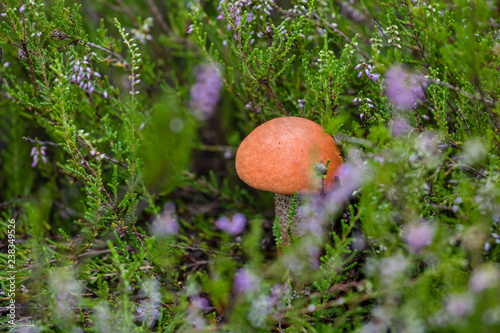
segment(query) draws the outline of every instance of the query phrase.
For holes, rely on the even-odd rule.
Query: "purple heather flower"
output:
[[[320,258],[321,256],[321,250],[318,246],[314,245],[308,244],[307,248],[307,252],[309,256],[309,264],[310,268],[315,270],[320,268],[321,266]]]
[[[162,211],[156,218],[152,225],[152,229],[153,233],[161,236],[165,235],[174,234],[179,231],[179,227],[177,221],[175,212],[176,208],[174,203],[169,201],[164,206]]]
[[[10,62],[5,62],[4,65],[4,67],[8,67],[10,64]]]
[[[187,34],[190,34],[193,30],[193,25],[191,25],[193,24],[189,25],[187,32]]]
[[[41,158],[44,163],[47,163],[47,160],[45,150],[47,149],[46,146],[40,146],[38,147],[34,147],[32,148],[30,156],[34,157],[33,158],[33,161],[31,165],[32,167],[36,167],[38,163],[38,160]]]
[[[244,293],[254,291],[258,289],[260,284],[259,278],[253,273],[249,270],[245,268],[240,268],[236,273],[234,280],[234,288],[237,293]]]
[[[91,79],[92,74],[97,78],[100,78],[101,76],[98,72],[94,72],[89,66],[91,57],[93,57],[95,53],[92,54],[84,56],[83,60],[73,59],[73,56],[70,57],[70,65],[73,70],[73,74],[71,76],[71,81],[77,84],[82,90],[86,90],[86,93],[91,94],[95,90],[94,83]]]
[[[303,234],[308,232],[313,236],[318,238],[322,236],[324,231],[324,223],[328,215],[337,211],[342,203],[348,200],[356,189],[359,187],[363,179],[363,170],[348,161],[342,165],[337,172],[341,185],[324,194],[316,194],[309,196],[307,200],[298,209],[297,214],[307,217],[309,221],[304,227],[304,230],[298,230],[299,234]]]
[[[498,280],[500,279],[500,272],[497,266],[489,265],[485,265],[475,270],[469,282],[469,288],[473,291],[477,293],[490,288],[496,285]]]
[[[434,237],[435,229],[426,223],[422,223],[418,225],[411,225],[409,226],[404,239],[409,246],[413,251],[418,252],[427,245],[431,244]]]
[[[297,100],[299,108],[303,109],[305,107],[306,101],[305,99],[298,99],[298,102]]]
[[[140,42],[141,44],[145,44],[147,40],[148,41],[152,40],[154,38],[148,33],[150,33],[151,27],[153,24],[153,19],[152,17],[148,17],[142,21],[142,25],[137,29],[131,29],[131,33],[135,34],[134,35],[134,38]]]
[[[235,236],[243,232],[244,229],[246,224],[246,217],[242,214],[238,213],[233,216],[233,217],[231,221],[226,217],[222,217],[217,220],[216,224],[220,229],[225,231],[231,235]]]
[[[217,17],[218,20],[225,19],[226,17],[222,9],[223,2],[226,5],[227,13],[229,17],[229,21],[227,23],[227,31],[232,30],[232,26],[240,27],[243,16],[245,11],[247,14],[245,23],[253,21],[258,17],[260,20],[265,21],[265,17],[262,15],[254,15],[254,13],[250,12],[250,7],[254,4],[258,4],[253,9],[258,11],[262,11],[268,15],[270,15],[270,10],[272,10],[272,6],[270,4],[273,0],[262,0],[253,2],[245,0],[239,0],[231,1],[221,0],[217,9],[220,13]],[[237,37],[235,34],[235,38]]]
[[[207,299],[196,295],[196,296],[191,297],[190,301],[190,305],[187,312],[186,321],[192,324],[196,329],[201,329],[206,325],[204,318],[200,316],[200,312],[205,310],[209,308],[209,303]]]
[[[380,162],[378,163],[383,164],[385,159],[384,156],[378,155],[376,156],[375,156],[373,160],[376,162]]]
[[[373,102],[370,98],[366,98],[356,97],[355,99],[354,97],[353,103],[358,102],[366,102],[368,107],[372,108],[375,106],[371,103]],[[360,117],[361,119],[363,116],[363,114],[361,114]]]
[[[348,162],[341,165],[337,172],[339,178],[342,186],[331,192],[326,196],[330,196],[333,201],[338,202],[343,202],[347,201],[355,190],[360,186],[363,176],[363,170],[359,167],[349,162]]]
[[[160,314],[159,308],[161,307],[161,303],[160,284],[155,278],[151,278],[144,280],[143,288],[139,292],[139,296],[143,299],[136,308],[136,310],[139,320],[146,323],[147,326],[151,327],[155,323],[158,318]]]
[[[1,13],[0,16],[5,17],[6,15],[6,13]]]
[[[449,314],[454,317],[462,317],[466,315],[472,311],[474,307],[474,302],[470,295],[466,294],[461,296],[454,296],[450,297],[446,305],[446,309]]]
[[[425,81],[425,77],[418,75],[412,75],[407,72],[400,66],[390,68],[386,75],[385,83],[386,89],[386,94],[394,105],[399,109],[413,108],[417,103],[425,98],[425,93],[424,89]]]
[[[463,151],[459,159],[465,163],[470,165],[474,165],[480,162],[485,158],[487,154],[487,150],[483,142],[477,139],[467,140],[463,146]]]
[[[359,251],[363,250],[366,246],[366,242],[361,232],[356,232],[355,231],[354,236],[352,243],[353,248]]]
[[[438,147],[438,138],[434,133],[430,132],[426,132],[421,135],[420,136],[419,140],[416,142],[415,147],[419,155],[424,156],[429,156],[433,154],[437,151]]]
[[[398,137],[400,137],[409,133],[409,131],[413,128],[402,118],[397,118],[393,120],[392,125],[392,132],[393,136]]]
[[[209,305],[209,303],[207,299],[202,297],[196,296],[195,296],[191,298],[190,302],[190,306],[195,309],[202,310],[202,311],[208,309]]]
[[[220,93],[222,86],[222,82],[216,67],[212,66],[200,66],[200,65],[195,68],[195,73],[197,73],[195,86],[194,84],[190,90],[191,102],[191,106],[195,115],[199,119],[209,119],[213,114],[220,97]]]
[[[356,65],[354,69],[356,70],[360,70],[358,77],[359,78],[365,73],[368,78],[368,79],[372,79],[373,82],[376,82],[379,78],[380,75],[377,73],[372,73],[373,69],[373,67],[369,64],[360,59],[358,65]]]
[[[380,274],[383,281],[386,285],[391,285],[397,278],[399,276],[404,273],[409,263],[407,259],[401,254],[397,254],[397,255],[390,257],[383,258],[380,262],[379,269],[380,267]]]

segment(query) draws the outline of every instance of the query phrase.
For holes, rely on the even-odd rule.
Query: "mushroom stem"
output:
[[[275,211],[276,217],[279,218],[280,231],[282,239],[281,246],[286,249],[290,243],[290,236],[295,237],[302,234],[304,229],[305,221],[306,220],[304,216],[298,212],[298,208],[301,204],[302,199],[300,195],[298,195],[295,204],[297,208],[295,214],[291,217],[290,230],[288,228],[290,217],[289,217],[293,201],[293,195],[276,194],[274,195]],[[280,249],[278,249],[278,253],[281,253]]]

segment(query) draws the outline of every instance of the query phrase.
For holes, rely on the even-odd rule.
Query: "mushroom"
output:
[[[279,221],[282,240],[281,247],[286,248],[290,242],[288,225],[289,215],[295,193],[299,194],[295,203],[296,208],[300,205],[300,194],[318,192],[330,189],[334,185],[336,172],[343,161],[339,151],[332,137],[324,132],[323,127],[313,121],[298,117],[284,117],[273,119],[262,124],[254,129],[242,142],[236,154],[235,166],[238,176],[248,185],[256,189],[273,192],[276,217]],[[299,214],[292,216],[290,232],[293,236],[302,234],[307,220]],[[323,175],[318,176],[317,171],[322,171]],[[328,170],[324,175],[328,162]]]

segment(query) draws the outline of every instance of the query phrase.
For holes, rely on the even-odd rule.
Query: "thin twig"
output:
[[[472,94],[469,93],[463,90],[448,83],[437,80],[430,78],[426,78],[425,80],[429,83],[437,85],[446,87],[471,99],[478,100],[482,101],[488,104],[492,105],[496,104],[494,100],[487,99],[484,97]]]
[[[47,75],[45,70],[45,66],[43,61],[43,57],[41,52],[40,47],[37,46],[37,50],[40,62],[40,66],[42,69],[43,76],[45,83],[46,88],[50,99],[53,100],[50,90],[50,86],[48,82]],[[40,40],[38,36],[37,37],[38,43],[40,43]]]
[[[171,34],[171,30],[163,19],[162,15],[161,15],[159,10],[153,0],[146,0],[147,4],[148,2],[149,7],[152,12],[154,17],[155,17],[156,21],[158,21],[163,30],[168,34]]]
[[[91,47],[96,48],[111,55],[111,56],[115,57],[121,61],[125,67],[130,68],[130,64],[120,55],[117,53],[103,47],[99,45],[95,44],[91,42],[88,42],[85,44]]]
[[[427,66],[431,68],[431,66],[425,54],[425,48],[421,43],[419,39],[419,37],[420,31],[416,30],[414,24],[413,17],[410,6],[409,1],[407,0],[406,3],[411,26],[414,35],[410,35],[416,42],[418,46],[416,50],[420,52],[425,61]]]
[[[173,248],[181,249],[189,251],[198,252],[202,252],[210,254],[215,254],[233,256],[239,256],[238,254],[234,254],[228,253],[212,250],[208,250],[197,247],[188,246],[184,246],[172,244],[173,245],[169,245]]]
[[[60,144],[54,142],[46,141],[42,141],[34,139],[24,136],[23,135],[23,139],[32,143],[35,143],[43,145],[49,145],[53,146],[60,147]]]
[[[364,52],[360,49],[358,45],[352,43],[352,41],[348,36],[331,24],[327,22],[326,22],[320,17],[317,14],[313,13],[312,16],[315,19],[319,20],[318,26],[320,27],[324,26],[331,30],[334,33],[342,37],[346,42],[346,43],[351,45],[358,51],[361,56],[367,60],[370,60],[370,57]]]
[[[462,163],[458,163],[449,157],[448,158],[448,159],[451,163],[448,164],[449,167],[458,167],[475,174],[483,178],[488,178],[488,176],[482,172],[476,169],[469,165]]]

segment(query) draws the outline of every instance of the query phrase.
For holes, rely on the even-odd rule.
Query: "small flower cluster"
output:
[[[475,293],[479,293],[483,291],[491,288],[498,284],[500,277],[500,272],[499,268],[497,264],[484,264],[484,265],[476,269],[473,273],[470,279],[468,284],[470,289]]]
[[[227,31],[235,30],[246,25],[247,22],[251,22],[257,19],[265,23],[267,16],[271,14],[272,8],[273,0],[237,0],[233,2],[231,1],[221,0],[217,9],[220,12],[216,19],[221,20],[226,18],[223,7],[223,4],[227,10],[229,18],[227,25]],[[246,21],[242,24],[243,15],[246,10],[247,14]],[[256,34],[260,38],[264,35],[261,31]],[[190,34],[193,30],[193,26],[191,25],[188,30]],[[235,34],[233,39],[237,40],[238,36]],[[252,29],[249,34],[253,35],[254,31]],[[227,46],[227,40],[222,43]],[[250,43],[254,42],[253,38]],[[253,8],[253,12],[249,10]]]
[[[95,89],[96,84],[96,80],[101,78],[101,74],[95,71],[91,67],[90,62],[94,57],[98,57],[94,52],[84,56],[83,59],[76,58],[72,54],[69,59],[70,60],[69,64],[71,67],[73,73],[71,75],[70,82],[78,85],[81,89],[85,90],[87,94],[91,94]],[[104,90],[102,93],[105,99],[108,97],[108,93]]]
[[[139,79],[140,75],[136,73],[139,68],[139,64],[142,60],[140,51],[136,43],[133,43],[134,39],[127,37],[131,34],[125,32],[125,29],[121,25],[115,17],[115,24],[118,29],[120,34],[122,38],[129,49],[132,56],[131,65],[131,74],[129,77],[131,84],[131,88],[130,93],[132,96],[132,100],[134,100],[134,95],[141,93],[134,87],[142,81]]]
[[[397,254],[390,257],[386,257],[380,260],[378,269],[380,274],[381,282],[386,285],[392,285],[398,278],[404,274],[407,268],[410,263],[408,259],[401,254]]]
[[[355,99],[354,97],[353,103],[359,102],[361,102],[359,103],[364,102],[368,103],[368,107],[373,108],[374,106],[374,105],[370,103],[374,102],[369,98],[365,98],[357,97]]]
[[[253,273],[253,272],[246,268],[240,268],[236,273],[234,280],[234,290],[238,293],[245,293],[255,291],[259,289],[260,285],[260,281],[257,275]]]
[[[431,4],[427,5],[426,7],[424,6],[428,11],[427,16],[426,14],[427,19],[432,13],[432,15],[436,12],[436,8]],[[424,4],[425,6],[425,3]],[[436,4],[435,5],[436,7]]]
[[[413,108],[420,101],[425,99],[425,93],[424,89],[426,82],[425,77],[418,75],[411,75],[398,65],[388,70],[385,81],[386,89],[386,94],[394,105],[399,109]]]
[[[359,78],[365,73],[367,77],[373,81],[373,82],[377,82],[380,76],[381,75],[375,72],[371,72],[375,70],[374,69],[371,65],[366,63],[364,60],[360,59],[358,65],[353,69],[358,70],[360,70],[358,77]]]
[[[225,4],[229,14],[235,27],[238,27],[241,22],[242,15],[244,10],[248,10],[251,6],[259,13],[257,17],[264,21],[265,21],[264,14],[269,15],[272,10],[272,4],[275,2],[272,0],[237,0],[233,2],[231,0],[229,3],[225,0],[221,0],[217,9],[220,13],[217,19],[221,19],[224,18],[224,13],[222,8],[222,4]],[[254,19],[254,15],[248,12],[247,21],[251,21]],[[230,27],[227,28],[230,30]]]
[[[186,320],[191,324],[197,329],[201,329],[205,327],[206,323],[204,317],[199,315],[204,311],[209,308],[209,303],[207,299],[203,297],[197,295],[193,295],[190,300],[190,304],[188,308]]]
[[[279,301],[283,299],[285,292],[280,285],[274,285],[269,296],[262,294],[257,297],[252,301],[249,312],[247,317],[250,321],[254,327],[264,328],[263,327],[268,316],[274,308],[280,306]]]
[[[285,40],[287,39],[287,34],[288,32],[285,25],[281,25],[278,31],[280,36]],[[298,34],[300,37],[305,38],[307,38],[306,37],[302,29],[302,28],[298,29],[297,29],[290,32],[290,35]],[[268,25],[266,28],[266,32],[268,35],[272,35],[272,32],[269,31],[270,28],[272,28]]]
[[[405,233],[404,240],[413,251],[418,252],[426,246],[431,244],[434,237],[435,229],[427,223],[419,223],[421,224],[410,225],[407,229]]]
[[[404,118],[395,118],[392,122],[391,126],[392,134],[395,137],[401,137],[407,134],[413,129]]]
[[[495,244],[500,244],[500,235],[498,233],[494,232],[491,233],[491,238],[493,239]],[[490,250],[491,245],[490,241],[486,241],[484,245],[484,249],[486,252]]]
[[[330,60],[335,58],[335,55],[333,51],[331,50],[326,51],[322,50],[321,50],[318,55],[318,59],[316,61],[319,63],[320,67],[320,72],[325,70],[320,66],[328,64],[330,61]]]
[[[220,13],[217,19],[220,20],[225,17],[224,12],[222,7],[225,3],[227,10],[230,19],[227,25],[227,30],[231,30],[240,27],[245,7],[249,8],[248,7],[251,1],[247,0],[237,0],[233,2],[226,2],[226,0],[221,0],[217,9]],[[248,22],[252,21],[254,17],[252,13],[248,13],[246,20]]]
[[[106,155],[103,153],[96,152],[95,149],[91,149],[90,154],[95,157],[96,161],[99,161],[100,159],[104,159]]]
[[[308,10],[307,9],[304,5],[294,5],[293,9],[288,9],[286,13],[287,18],[286,16],[285,20],[291,20],[292,18],[303,17],[305,18]]]
[[[482,299],[476,295],[489,291],[499,286],[498,281],[500,278],[500,271],[497,264],[486,263],[474,270],[469,280],[467,291],[457,294],[450,294],[445,299],[445,306],[436,316],[437,325],[445,325],[449,322],[459,322],[466,317],[471,315],[475,312],[476,305],[480,306]],[[490,321],[492,320],[498,323],[498,315],[488,310],[482,316],[483,322]],[[497,318],[487,318],[489,317],[497,317]]]
[[[154,38],[149,34],[152,26],[153,26],[153,19],[152,17],[148,17],[143,21],[141,26],[137,29],[134,28],[130,31],[134,34],[134,38],[140,42],[140,43],[145,45],[146,41],[150,41]]]
[[[33,162],[31,166],[34,167],[36,167],[40,158],[41,158],[44,163],[47,163],[46,152],[44,151],[48,148],[47,147],[42,145],[43,146],[33,147],[30,154],[33,158]]]
[[[169,235],[177,233],[179,231],[179,227],[177,222],[176,211],[176,207],[174,203],[169,201],[164,206],[162,211],[156,218],[152,225],[152,230],[153,234],[161,236]]]
[[[207,66],[203,65],[199,65],[195,68],[196,78],[196,82],[190,89],[191,103],[191,107],[194,114],[198,119],[203,120],[209,119],[213,114],[214,112],[220,97],[220,93],[222,86],[222,82],[216,67],[211,65]]]
[[[319,194],[311,195],[304,204],[299,207],[297,214],[307,218],[309,222],[304,227],[303,233],[309,234],[318,239],[322,238],[324,231],[324,225],[328,217],[339,210],[344,202],[348,201],[359,187],[363,181],[365,174],[364,170],[357,165],[351,162],[346,162],[338,169],[337,174],[340,180],[341,185],[330,191],[323,194]]]
[[[62,318],[71,318],[72,314],[72,308],[78,301],[78,296],[81,292],[81,287],[72,275],[61,269],[57,271],[53,271],[49,281],[50,289],[52,292],[52,297],[56,313]]]
[[[226,217],[222,217],[217,220],[216,224],[218,228],[225,231],[231,235],[235,236],[242,233],[245,227],[246,223],[246,217],[242,214],[239,213],[234,215],[232,219],[230,220]]]
[[[392,25],[388,27],[384,33],[389,34],[389,36],[388,41],[394,46],[398,48],[401,48],[401,46],[398,42],[402,41],[401,40],[399,36],[398,28],[397,25]]]
[[[160,284],[155,278],[145,279],[143,289],[140,290],[139,295],[144,298],[136,308],[136,310],[139,320],[143,321],[149,328],[153,325],[160,316],[161,299]]]

